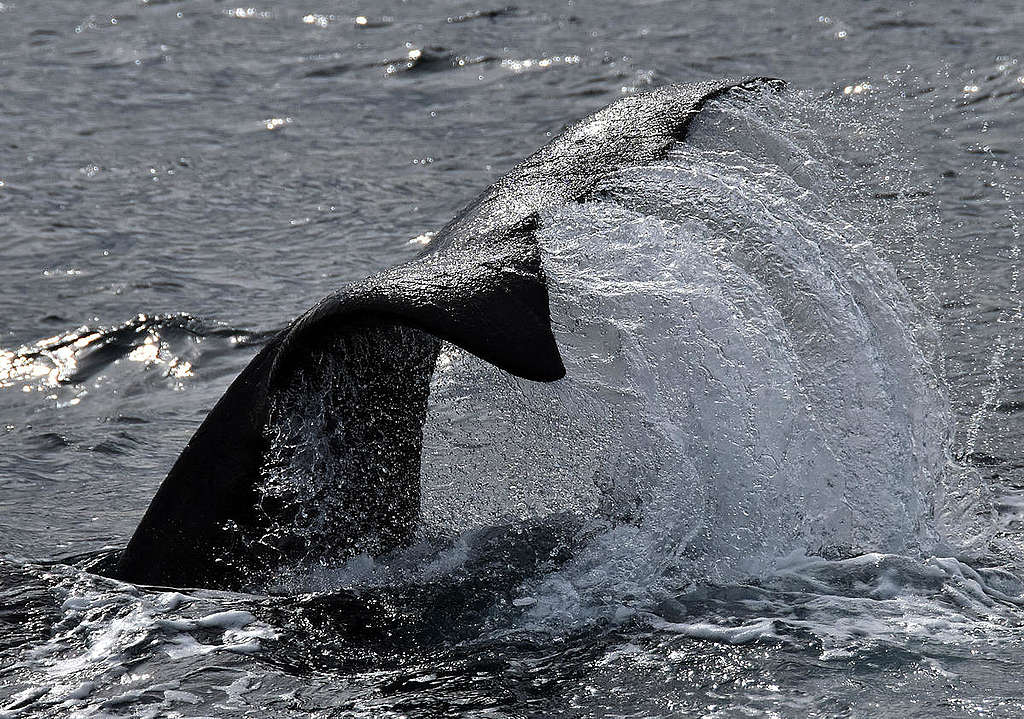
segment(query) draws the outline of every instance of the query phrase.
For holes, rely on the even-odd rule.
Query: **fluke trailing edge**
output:
[[[337,464],[345,512],[333,527],[340,545],[350,553],[387,551],[411,537],[419,513],[420,451],[430,382],[441,341],[448,341],[521,378],[538,381],[557,381],[565,372],[552,331],[542,261],[534,234],[545,210],[587,199],[598,181],[608,172],[661,159],[673,143],[684,139],[691,120],[708,100],[728,91],[779,81],[752,79],[667,86],[625,97],[573,125],[486,190],[446,225],[418,259],[345,287],[317,303],[271,340],[228,388],[178,458],[110,574],[126,581],[172,586],[243,587],[252,568],[271,566],[303,552],[300,542],[272,531],[286,525],[295,505],[259,488],[270,458],[270,425],[274,423],[278,395],[303,391],[318,371],[340,374],[330,398],[330,459]]]

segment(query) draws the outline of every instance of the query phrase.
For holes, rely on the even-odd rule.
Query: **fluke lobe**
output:
[[[341,375],[333,385],[330,452],[344,501],[344,515],[332,529],[343,554],[386,552],[409,539],[417,522],[420,500],[420,458],[429,387],[441,341],[448,341],[521,378],[549,383],[566,374],[550,325],[547,288],[535,232],[546,210],[586,200],[602,177],[622,167],[647,164],[663,157],[673,143],[684,140],[690,123],[707,101],[732,90],[781,85],[781,81],[745,78],[666,86],[623,98],[576,123],[484,191],[445,226],[417,259],[347,286],[320,301],[272,339],[234,381],[193,436],[163,482],[125,550],[106,573],[125,581],[166,586],[244,587],[256,569],[267,568],[309,552],[300,538],[265,540],[272,528],[288,527],[295,508],[259,490],[266,467],[275,396],[304,386],[303,381],[328,367]]]

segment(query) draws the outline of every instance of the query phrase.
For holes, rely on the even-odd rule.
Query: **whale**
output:
[[[784,86],[773,78],[740,78],[661,86],[622,98],[576,122],[481,193],[440,230],[417,258],[343,287],[319,301],[271,338],[235,379],[181,451],[126,546],[101,572],[120,580],[144,585],[238,589],[251,586],[254,574],[309,554],[309,538],[287,534],[302,509],[286,492],[266,492],[267,468],[281,459],[270,452],[275,425],[289,406],[281,398],[303,393],[320,393],[330,434],[327,451],[343,506],[330,530],[339,556],[380,555],[411,541],[420,511],[420,457],[431,381],[442,342],[450,343],[517,377],[536,382],[555,382],[566,373],[552,329],[547,286],[536,233],[546,210],[592,198],[603,175],[663,158],[674,143],[685,142],[688,127],[709,101],[728,93]],[[317,376],[330,372],[334,380],[327,392]]]

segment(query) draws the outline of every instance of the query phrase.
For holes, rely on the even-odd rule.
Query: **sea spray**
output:
[[[606,527],[558,578],[592,598],[621,592],[654,596],[671,588],[762,575],[794,552],[841,558],[872,551],[924,554],[985,541],[984,497],[961,489],[979,484],[975,473],[950,461],[951,411],[932,363],[934,331],[887,260],[914,225],[895,216],[880,224],[869,199],[860,199],[811,125],[833,107],[804,97],[756,94],[713,102],[696,120],[687,139],[657,164],[624,169],[604,177],[588,199],[544,215],[538,235],[551,297],[552,321],[567,370],[566,379],[548,386],[517,380],[450,346],[443,350],[432,386],[423,462],[424,521],[431,530],[457,534],[473,527],[568,511]]]

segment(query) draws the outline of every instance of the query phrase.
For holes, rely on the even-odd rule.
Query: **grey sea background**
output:
[[[1024,717],[1024,294],[1021,253],[1024,11],[1014,2],[668,2],[368,3],[78,2],[0,1],[0,717],[674,717]],[[897,318],[834,356],[858,356],[861,346],[914,346],[924,360],[911,391],[886,384],[895,411],[861,418],[873,441],[844,444],[836,462],[866,471],[905,435],[940,438],[907,454],[958,479],[940,489],[903,475],[851,476],[843,490],[766,490],[759,476],[709,486],[705,507],[723,507],[746,488],[757,488],[752,514],[780,524],[774,509],[836,498],[857,526],[822,529],[835,542],[791,544],[782,530],[750,549],[763,562],[748,572],[729,554],[660,553],[662,537],[643,546],[656,578],[628,569],[638,537],[610,530],[592,545],[591,504],[507,494],[494,483],[472,516],[456,517],[461,485],[426,510],[450,535],[387,567],[364,557],[291,587],[247,594],[133,587],[89,574],[88,560],[125,544],[169,466],[218,397],[271,333],[340,285],[417,256],[427,238],[487,186],[573,121],[623,96],[662,84],[751,75],[785,78],[791,86],[774,111],[800,120],[763,131],[828,166],[831,185],[797,179],[805,194],[764,188],[748,207],[778,206],[779,228],[820,226],[785,208],[811,195],[863,260],[849,260],[851,282],[881,283]],[[943,508],[930,541],[894,544],[881,528],[910,511],[910,496]],[[713,141],[747,116],[728,106],[678,168],[719,157]],[[441,488],[462,451],[431,443],[432,481]],[[602,239],[601,207],[553,222]],[[749,147],[736,166],[744,182],[768,176]],[[501,464],[492,454],[456,473],[467,482]],[[663,186],[645,176],[617,179],[624,188]],[[609,239],[623,266],[647,266]],[[708,206],[698,193],[681,201],[691,215]],[[921,509],[907,524],[931,526],[936,511]],[[725,280],[704,280],[704,295],[724,292]],[[859,300],[850,304],[850,318],[875,315]],[[794,170],[796,149],[770,165]],[[536,443],[513,432],[492,442]],[[617,466],[626,473],[657,446]],[[903,364],[891,358],[884,371],[902,378]],[[505,416],[533,416],[517,404]]]

